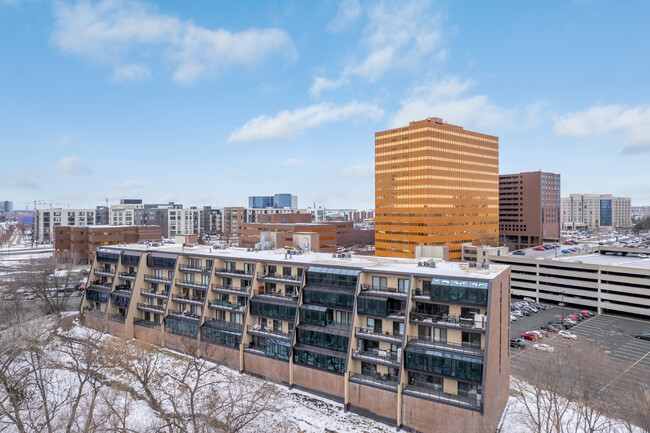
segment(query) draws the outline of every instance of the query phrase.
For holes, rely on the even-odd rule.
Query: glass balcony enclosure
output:
[[[250,302],[250,312],[252,315],[263,316],[288,321],[294,321],[296,313],[296,306],[278,304],[270,302],[263,302],[257,301],[253,298]]]
[[[346,364],[346,360],[344,356],[340,357],[299,349],[294,349],[294,363],[297,364],[305,365],[324,370],[330,371],[341,374],[345,372]]]
[[[483,366],[483,362],[482,358],[457,354],[453,354],[441,351],[421,348],[419,347],[407,346],[405,353],[405,369],[414,370],[429,373],[437,374],[480,383],[482,380]]]
[[[350,269],[342,269],[318,267],[309,267],[307,274],[307,285],[325,286],[336,287],[344,289],[355,290],[357,286],[357,282],[361,271]]]
[[[329,292],[324,290],[318,290],[306,287],[303,291],[303,300],[304,304],[313,304],[325,306],[333,308],[340,308],[352,310],[354,306],[354,294]]]
[[[349,338],[346,336],[336,335],[299,328],[297,334],[297,339],[298,343],[309,345],[342,352],[348,352]]]

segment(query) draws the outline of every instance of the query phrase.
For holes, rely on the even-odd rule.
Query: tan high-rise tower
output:
[[[496,244],[498,240],[499,202],[498,137],[467,131],[458,126],[446,124],[439,118],[430,118],[421,121],[410,122],[408,126],[375,133],[375,149],[376,213],[375,217],[376,237],[376,256],[414,257],[416,245],[448,245],[450,260],[460,260],[462,244],[467,242]]]

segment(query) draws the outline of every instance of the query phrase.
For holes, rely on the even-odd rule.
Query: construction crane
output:
[[[43,200],[34,200],[34,210],[36,210],[37,205],[42,206],[48,206],[49,204],[49,208],[52,209],[53,205],[62,206],[67,206],[68,210],[70,207],[70,205],[65,203],[60,203],[51,201]]]

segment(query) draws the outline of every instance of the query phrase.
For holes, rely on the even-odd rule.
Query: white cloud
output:
[[[305,161],[292,158],[289,158],[282,162],[283,165],[292,166],[300,166],[305,164]]]
[[[342,0],[339,6],[336,17],[328,24],[327,30],[336,33],[341,32],[346,30],[359,19],[362,13],[362,9],[359,0]]]
[[[70,156],[64,157],[55,164],[54,169],[57,172],[63,174],[78,175],[89,174],[91,171],[89,166],[84,160],[77,156]]]
[[[623,134],[624,139],[624,145],[620,153],[650,152],[650,105],[642,105],[631,108],[619,105],[597,105],[581,111],[567,114],[556,121],[554,129],[558,135],[580,138],[600,138],[613,133]]]
[[[327,103],[312,105],[292,111],[282,111],[273,117],[262,115],[248,121],[241,127],[232,132],[228,141],[249,141],[272,140],[282,140],[291,138],[302,131],[320,126],[321,124],[346,120],[352,118],[369,118],[376,121],[383,117],[385,111],[373,104],[352,102],[342,106],[338,106]]]
[[[173,76],[178,83],[189,83],[199,78],[213,76],[220,70],[232,66],[254,64],[278,53],[295,54],[295,50],[288,34],[283,30],[274,28],[260,29],[250,29],[240,32],[233,32],[222,29],[212,30],[198,26],[190,21],[183,21],[176,17],[160,13],[153,6],[135,1],[123,0],[104,0],[95,4],[83,0],[75,4],[58,3],[55,7],[56,21],[52,41],[63,51],[107,64],[115,68],[114,77],[135,77],[139,79],[147,77],[148,69],[139,63],[145,58],[150,58],[151,51],[158,50],[165,61],[175,64]],[[143,57],[135,63],[129,59]]]
[[[131,189],[147,187],[150,185],[148,182],[132,180],[127,180],[127,181],[120,183],[116,184],[117,187],[121,189]]]
[[[115,67],[112,79],[119,82],[122,81],[142,81],[151,78],[151,72],[147,66],[134,64],[130,64],[125,66],[119,66]]]
[[[514,127],[515,119],[518,115],[518,109],[508,109],[497,106],[485,95],[465,96],[464,93],[472,86],[472,82],[468,80],[462,81],[455,77],[451,77],[439,82],[434,82],[414,88],[410,96],[401,101],[401,107],[391,120],[391,128],[406,125],[412,121],[419,120],[429,117],[440,117],[447,122],[494,132]]]
[[[412,0],[400,2],[384,1],[370,4],[367,10],[368,19],[362,35],[358,54],[344,68],[337,79],[331,79],[315,76],[314,83],[310,89],[312,96],[319,97],[322,90],[335,89],[347,84],[352,76],[358,76],[369,81],[375,81],[391,70],[404,69],[412,72],[420,70],[424,66],[429,67],[432,63],[444,61],[447,55],[442,45],[443,38],[442,29],[442,15],[432,0]]]
[[[21,189],[35,189],[39,187],[36,183],[32,181],[27,178],[18,176],[9,177],[4,180],[3,184],[7,187]]]
[[[343,179],[358,179],[363,178],[370,177],[374,175],[374,165],[370,164],[371,165],[352,165],[337,173],[337,177]]]

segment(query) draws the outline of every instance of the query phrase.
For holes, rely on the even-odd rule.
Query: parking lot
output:
[[[569,330],[580,338],[598,346],[609,357],[617,373],[615,381],[603,379],[602,389],[612,386],[632,385],[640,383],[650,386],[650,342],[634,338],[635,334],[646,331],[650,331],[650,321],[646,321],[608,315],[601,315],[585,319]],[[518,337],[524,332],[532,330],[539,330],[541,326],[549,321],[561,317],[563,310],[559,307],[552,307],[530,316],[521,318],[511,323],[511,334],[513,338]],[[533,359],[539,356],[541,352],[534,350],[531,343],[527,349],[511,349],[511,368],[512,374],[525,379],[528,367]],[[542,338],[539,342],[551,345],[557,350],[561,351],[571,345],[573,341],[562,338],[553,333],[549,333],[548,337]],[[575,310],[565,308],[563,313],[568,314]]]

